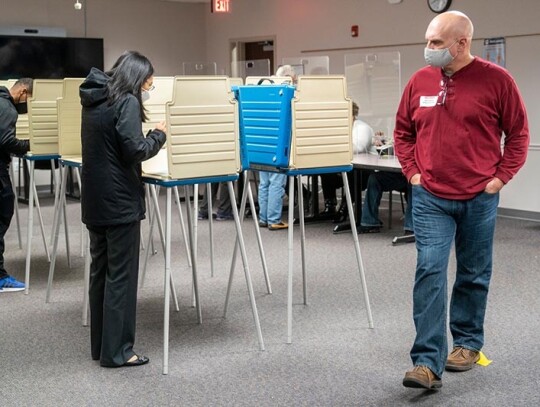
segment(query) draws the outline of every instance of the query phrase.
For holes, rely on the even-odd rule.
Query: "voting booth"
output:
[[[238,143],[238,110],[236,101],[232,93],[228,77],[222,76],[186,76],[184,77],[175,77],[172,88],[173,97],[166,105],[167,137],[167,156],[162,159],[162,171],[158,173],[145,170],[147,174],[159,175],[171,179],[188,179],[214,177],[238,174],[240,167],[240,159]],[[209,180],[200,182],[214,182]]]
[[[81,78],[66,78],[63,82],[63,87],[62,96],[57,100],[58,128],[58,151],[63,159],[72,158],[80,159],[82,154],[81,139],[81,120],[82,108],[79,93],[79,88],[85,79]]]
[[[163,361],[163,373],[168,374],[169,309],[171,274],[171,192],[176,186],[185,186],[213,182],[226,182],[232,202],[236,202],[232,182],[237,179],[240,168],[238,104],[233,95],[229,78],[224,76],[180,76],[174,78],[172,89],[172,99],[166,104],[165,117],[167,127],[166,157],[162,157],[162,172],[145,172],[143,179],[145,183],[162,187],[166,190],[166,204],[165,227],[163,240],[165,245],[165,277]],[[264,351],[264,343],[257,310],[237,208],[233,205],[237,241],[241,249],[249,298],[260,348]],[[193,279],[193,290],[197,311],[197,317],[199,324],[202,320],[197,278],[197,261],[194,230],[192,223],[191,205],[187,202],[187,212]],[[153,189],[153,201],[157,208],[157,198]]]
[[[30,152],[34,155],[39,155],[58,154],[58,120],[57,99],[62,97],[63,89],[63,80],[57,80],[35,79],[33,87],[33,95],[28,101],[29,132],[30,144]]]
[[[344,76],[299,76],[297,87],[287,84],[277,84],[269,81],[275,78],[256,78],[258,86],[252,85],[240,86],[234,89],[240,108],[240,139],[242,151],[242,162],[244,167],[273,171],[280,171],[306,169],[320,169],[324,167],[341,167],[331,172],[347,171],[351,169],[352,153],[351,129],[352,125],[352,102],[347,97],[346,82]],[[255,83],[253,79],[247,78],[245,83]]]
[[[150,131],[155,128],[156,124],[166,120],[166,104],[173,99],[173,89],[174,77],[154,77],[153,83],[154,89],[148,93],[148,98],[143,103],[148,119],[147,121],[142,123],[142,128],[144,135]],[[157,155],[142,163],[142,169],[143,173],[156,174],[168,174],[167,148],[165,144]]]
[[[296,87],[288,84],[272,84],[264,85],[265,81],[257,81],[258,85],[248,85],[235,88],[235,92],[240,108],[240,142],[244,169],[252,169],[285,173],[289,176],[289,214],[288,243],[289,261],[287,315],[287,343],[292,342],[293,228],[294,220],[293,216],[294,176],[298,176],[298,185],[301,185],[301,175],[341,172],[348,206],[352,208],[352,204],[346,172],[352,170],[352,102],[347,96],[346,77],[329,75],[313,76],[304,76],[300,75]],[[354,227],[352,232],[369,327],[373,327],[373,323],[358,238]],[[307,297],[304,214],[299,210],[300,220],[304,304],[307,304]],[[298,192],[298,207],[303,208],[302,193]],[[355,224],[354,216],[351,212],[351,224]]]

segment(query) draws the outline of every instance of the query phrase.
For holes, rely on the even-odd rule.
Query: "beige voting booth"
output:
[[[34,79],[33,95],[28,102],[29,129],[30,141],[30,152],[34,155],[58,154],[58,126],[57,99],[63,96],[63,80],[54,80]]]
[[[85,79],[82,78],[66,78],[63,82],[63,89],[62,96],[57,101],[58,123],[58,141],[59,153],[63,159],[71,159],[80,160],[82,155],[81,146],[81,118],[82,108],[79,93],[79,88]]]
[[[237,174],[240,168],[238,133],[239,132],[237,104],[231,89],[229,78],[224,76],[179,76],[174,78],[173,89],[173,98],[166,106],[167,138],[167,161],[164,173],[146,172],[148,174],[162,175],[171,179],[190,179]]]
[[[351,134],[352,122],[352,102],[347,96],[347,88],[345,76],[299,76],[296,93],[292,102],[292,129],[291,152],[289,163],[290,168],[297,169],[327,167],[350,165],[352,161],[352,138]]]
[[[154,77],[153,83],[154,89],[149,92],[149,98],[142,103],[147,112],[148,120],[142,124],[143,132],[146,135],[148,131],[153,130],[158,122],[166,121],[166,104],[172,100],[173,96],[173,89],[174,77]],[[168,175],[168,169],[167,149],[165,144],[157,155],[147,160],[142,162],[142,172],[148,174],[159,174]]]
[[[79,187],[81,183],[79,169],[82,163],[81,125],[82,108],[79,93],[79,87],[84,82],[84,78],[64,78],[62,96],[57,99],[58,131],[58,141],[61,169],[61,178],[59,202],[55,207],[53,222],[53,247],[46,294],[46,302],[50,302],[50,297],[58,249],[59,233],[62,214],[65,220],[65,226],[66,252],[68,265],[71,269],[69,236],[65,197],[68,180],[68,168],[73,168]],[[87,311],[87,293],[90,256],[87,251],[85,261],[85,287],[83,303],[83,325],[86,325]],[[84,256],[83,244],[85,228],[81,230],[81,256]]]

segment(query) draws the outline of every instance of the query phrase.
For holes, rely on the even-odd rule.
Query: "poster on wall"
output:
[[[500,66],[505,67],[505,37],[498,37],[496,38],[490,38],[484,39],[484,45],[483,58]]]

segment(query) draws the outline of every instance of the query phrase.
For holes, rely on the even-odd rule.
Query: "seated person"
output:
[[[214,215],[211,210],[209,212],[208,203],[208,198],[206,192],[207,191],[206,184],[201,185],[204,195],[199,207],[198,218],[200,220],[208,219],[210,212],[214,218],[219,221],[230,220],[234,219],[232,211],[232,206],[227,184],[226,182],[222,182],[218,183],[211,183],[211,191],[214,203],[217,196],[218,203],[217,215]],[[217,195],[219,190],[219,196]]]
[[[404,229],[405,235],[413,234],[411,195],[410,186],[405,177],[402,173],[398,173],[381,171],[377,171],[372,173],[368,178],[367,187],[362,210],[360,225],[357,229],[358,233],[378,233],[383,223],[379,218],[379,207],[383,193],[394,190],[406,193],[407,199],[407,203],[404,221]]]
[[[336,212],[337,199],[335,191],[343,186],[342,177],[340,173],[331,173],[329,174],[321,174],[321,180],[323,195],[325,202],[325,209],[319,214],[323,216],[334,215],[334,223],[339,223],[344,221],[347,217],[347,208],[345,199],[342,200],[339,210]],[[368,124],[357,118],[359,109],[357,104],[353,101],[352,106],[353,123],[352,132],[353,154],[368,153],[373,154],[377,154],[373,141],[375,136],[373,129]],[[363,170],[359,186],[362,191],[366,188],[368,176],[373,171]],[[353,174],[351,170],[348,174],[349,185],[353,186]],[[352,198],[354,203],[354,195]]]

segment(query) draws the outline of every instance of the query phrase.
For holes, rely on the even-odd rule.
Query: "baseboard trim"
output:
[[[540,212],[527,211],[505,208],[498,208],[497,215],[500,217],[516,219],[540,222]]]

